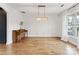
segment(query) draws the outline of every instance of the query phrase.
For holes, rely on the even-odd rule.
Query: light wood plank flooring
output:
[[[24,38],[26,39],[20,42],[9,45],[6,46],[5,44],[0,44],[0,54],[3,55],[75,55],[79,54],[79,49],[78,51],[74,45],[61,41],[59,38]]]

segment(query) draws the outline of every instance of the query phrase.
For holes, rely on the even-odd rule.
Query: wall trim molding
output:
[[[60,37],[25,37],[28,38],[62,38]]]
[[[12,41],[10,41],[5,44],[7,45],[12,44]]]
[[[48,35],[48,36],[36,35],[28,35],[28,37],[62,37],[60,36],[54,36]]]

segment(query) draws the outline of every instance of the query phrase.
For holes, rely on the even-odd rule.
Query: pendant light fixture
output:
[[[48,16],[47,18],[45,12],[45,7],[47,6],[44,5],[38,5],[38,17],[37,15],[36,20],[48,20]],[[44,15],[40,15],[40,9],[44,9],[42,11],[44,12],[42,14]]]

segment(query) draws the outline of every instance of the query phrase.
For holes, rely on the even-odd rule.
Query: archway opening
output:
[[[0,45],[2,43],[6,43],[7,39],[7,15],[6,11],[2,8],[0,6]]]

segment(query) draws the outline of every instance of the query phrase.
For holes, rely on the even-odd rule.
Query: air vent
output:
[[[26,12],[25,11],[21,11],[21,13],[25,14]]]
[[[59,7],[64,7],[64,4],[63,4]]]

